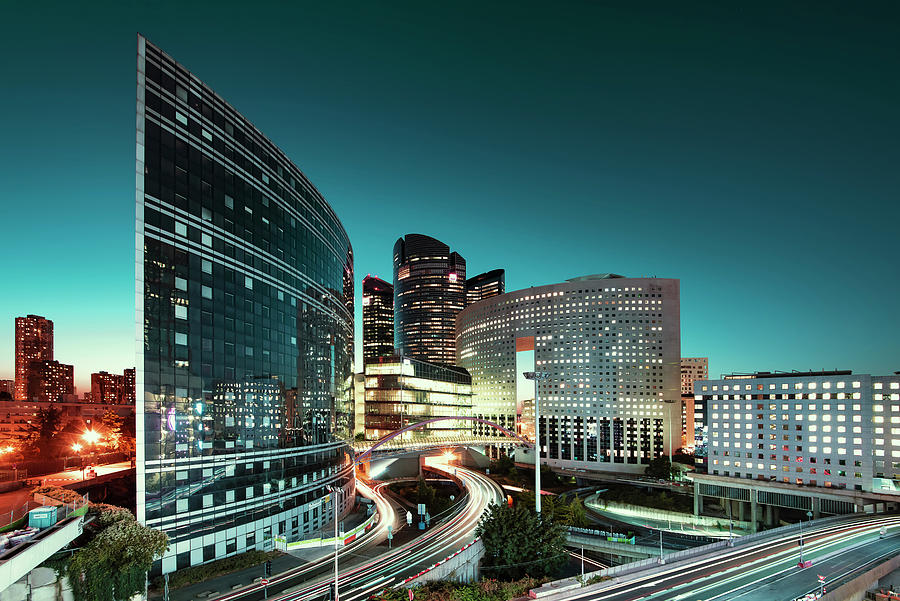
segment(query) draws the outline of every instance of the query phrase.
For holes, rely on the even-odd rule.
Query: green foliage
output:
[[[481,537],[485,548],[485,555],[482,561],[482,569],[492,576],[507,579],[517,579],[525,576],[540,577],[554,575],[566,562],[567,555],[565,551],[566,534],[563,525],[544,520],[531,508],[519,503],[512,507],[491,503],[476,530],[476,535]]]
[[[506,601],[527,595],[528,590],[541,586],[547,579],[540,580],[527,577],[516,581],[504,582],[492,579],[485,579],[476,583],[462,584],[446,581],[430,582],[412,589],[415,601]],[[408,601],[408,594],[407,589],[399,588],[397,589],[388,589],[379,594],[373,595],[370,599],[376,601]]]
[[[76,601],[122,601],[143,590],[146,575],[155,559],[162,556],[168,547],[168,536],[164,533],[139,524],[127,510],[117,511],[108,506],[102,506],[95,509],[98,515],[109,524],[98,532],[81,548],[71,558],[66,569]]]
[[[45,485],[37,488],[32,491],[33,494],[41,494],[64,504],[72,503],[73,502],[83,500],[83,497],[79,494],[71,490],[62,487],[50,485]]]
[[[113,505],[102,503],[90,503],[88,514],[96,517],[94,524],[104,528],[120,521],[127,520],[135,520],[134,516],[128,509]]]
[[[224,575],[256,566],[281,555],[278,551],[267,552],[259,550],[252,550],[205,564],[177,570],[169,575],[169,584],[170,590],[201,582]],[[163,577],[157,577],[154,581],[154,587],[159,589],[163,588]]]
[[[39,409],[34,420],[24,426],[19,437],[20,446],[28,452],[40,454],[41,458],[53,457],[59,445],[56,439],[62,428],[62,411],[53,407]]]
[[[135,444],[133,429],[133,425],[128,425],[129,419],[133,424],[134,418],[134,413],[127,420],[112,409],[107,409],[105,413],[98,419],[98,429],[103,432],[107,444],[110,449],[119,452],[130,453],[134,450]]]
[[[585,508],[582,500],[578,496],[567,502],[559,496],[551,495],[543,495],[541,503],[541,510],[544,520],[565,526],[585,527],[589,525]],[[530,491],[525,491],[519,495],[518,503],[529,508],[534,506],[534,494]]]
[[[357,442],[365,442],[366,438],[366,436],[364,432],[360,432],[355,435],[354,440]]]
[[[450,504],[449,500],[443,496],[423,478],[419,476],[416,489],[416,503],[425,503],[428,513],[432,516],[436,516],[449,508]]]
[[[692,512],[692,502],[689,497],[683,495],[671,494],[665,491],[657,492],[652,492],[636,487],[625,485],[615,485],[609,484],[605,492],[602,492],[598,500],[602,505],[604,501],[612,501],[663,510],[687,513]]]
[[[670,480],[674,478],[675,470],[666,456],[660,455],[650,461],[645,470],[646,475],[656,479]],[[679,470],[676,474],[680,474]]]

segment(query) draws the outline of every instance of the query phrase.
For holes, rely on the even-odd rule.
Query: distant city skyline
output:
[[[163,46],[227,98],[290,156],[325,197],[347,228],[355,258],[357,372],[361,370],[361,281],[368,273],[390,281],[392,245],[397,238],[413,231],[439,239],[465,256],[471,274],[504,267],[508,292],[600,272],[681,279],[682,356],[708,356],[710,377],[733,371],[835,369],[886,375],[900,369],[900,322],[894,317],[900,282],[894,275],[900,124],[900,82],[885,75],[900,70],[900,50],[894,37],[900,6],[888,3],[851,10],[811,3],[777,7],[668,4],[638,7],[568,4],[549,14],[539,4],[407,6],[402,19],[373,5],[289,6],[250,15],[219,5],[212,20],[208,6],[159,3],[148,6],[17,6],[17,19],[0,23],[8,56],[0,114],[6,224],[0,271],[8,285],[0,299],[0,379],[14,378],[14,319],[32,313],[54,320],[55,358],[74,365],[78,394],[90,389],[90,373],[134,367],[134,76],[136,31]],[[47,119],[58,112],[64,97],[67,119]]]

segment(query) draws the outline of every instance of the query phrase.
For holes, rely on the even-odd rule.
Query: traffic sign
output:
[[[818,581],[821,582],[825,582],[826,577],[822,575],[818,575]]]
[[[413,589],[408,589],[408,593],[409,599],[410,601],[414,601],[414,594],[412,590]]]
[[[269,581],[269,580],[264,578],[260,580],[261,584],[265,586],[268,585]]]
[[[412,515],[410,511],[407,511],[406,516],[406,520],[409,527],[412,523]]]

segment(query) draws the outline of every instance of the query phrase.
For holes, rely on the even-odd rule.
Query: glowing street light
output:
[[[83,433],[82,438],[89,444],[94,445],[99,441],[101,437],[100,433],[94,430],[88,430]]]
[[[79,443],[74,443],[72,446],[72,448],[76,453],[81,451],[82,449],[82,445]]]

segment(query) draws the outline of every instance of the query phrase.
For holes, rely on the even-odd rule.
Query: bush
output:
[[[93,515],[96,519],[96,524],[101,527],[106,527],[123,520],[135,520],[134,516],[128,509],[113,505],[102,503],[89,503],[88,515]]]
[[[430,582],[412,589],[415,601],[505,601],[527,595],[528,591],[543,584],[547,579],[526,578],[518,580],[505,582],[492,579],[485,579],[476,583],[462,584],[446,581]],[[378,594],[372,595],[369,599],[373,601],[408,601],[408,594],[407,589],[399,588],[397,589],[388,589]]]
[[[169,589],[175,589],[205,581],[212,578],[253,567],[281,555],[279,551],[270,551],[253,550],[197,566],[181,569],[169,574]],[[158,589],[163,589],[163,577],[154,578],[153,586]]]
[[[57,486],[45,485],[37,488],[32,491],[33,494],[41,494],[65,504],[71,503],[76,501],[83,500],[83,497],[79,494],[71,490]]]

